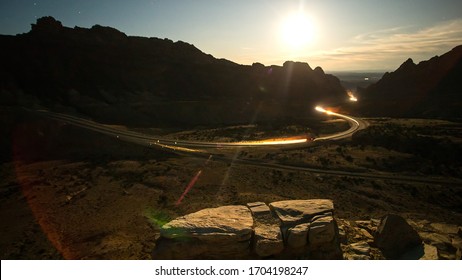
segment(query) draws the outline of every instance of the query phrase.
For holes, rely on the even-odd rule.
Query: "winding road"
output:
[[[107,135],[112,136],[124,141],[146,146],[155,146],[169,149],[176,153],[190,155],[207,158],[210,157],[210,151],[205,151],[200,149],[233,148],[252,148],[273,146],[278,147],[300,147],[312,145],[313,142],[338,140],[350,137],[356,132],[369,126],[364,120],[326,110],[321,107],[316,107],[317,111],[341,118],[345,120],[350,124],[350,128],[345,131],[326,136],[311,139],[273,139],[257,141],[225,142],[204,142],[168,139],[116,128],[89,120],[65,114],[57,113],[44,110],[26,110],[48,118],[56,120],[101,133]],[[233,162],[233,164],[239,164],[274,169],[306,172],[309,173],[343,176],[358,177],[370,179],[383,179],[395,181],[417,182],[421,183],[447,185],[462,186],[462,180],[435,177],[409,176],[402,176],[395,173],[375,172],[357,172],[338,170],[322,169],[273,163],[269,163],[262,160],[240,159],[232,158],[214,153],[214,159],[220,161]]]
[[[284,138],[250,141],[228,142],[205,142],[182,140],[174,140],[116,128],[89,120],[65,114],[58,113],[45,110],[39,110],[31,111],[46,117],[84,128],[115,137],[130,142],[140,144],[158,145],[159,146],[177,149],[214,148],[222,148],[229,147],[233,148],[240,147],[253,147],[297,145],[311,141],[330,140],[337,140],[349,137],[358,130],[363,129],[367,127],[367,123],[360,119],[329,111],[318,106],[316,109],[321,112],[344,119],[351,125],[348,130],[338,133],[313,139],[301,138],[302,139]]]

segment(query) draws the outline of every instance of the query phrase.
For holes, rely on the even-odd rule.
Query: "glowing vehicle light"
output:
[[[316,110],[320,112],[326,113],[326,114],[330,115],[335,114],[334,112],[327,110],[326,110],[323,108],[319,106],[316,106],[315,109]]]
[[[353,102],[357,102],[358,101],[357,97],[355,97],[353,93],[351,91],[347,92],[347,93],[349,97],[349,100]]]
[[[320,112],[326,112],[326,110],[319,106],[316,106],[315,109],[316,110]]]

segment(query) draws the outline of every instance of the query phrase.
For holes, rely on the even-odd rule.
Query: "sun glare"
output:
[[[311,19],[306,15],[302,13],[297,13],[289,16],[283,21],[281,29],[282,37],[283,40],[286,45],[293,49],[299,49],[306,46],[314,40],[315,31],[313,23]]]

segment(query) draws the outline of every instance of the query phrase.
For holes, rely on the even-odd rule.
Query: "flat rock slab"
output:
[[[255,221],[256,227],[260,224],[273,225],[279,225],[279,220],[273,216],[273,214],[270,209],[268,205],[267,205],[263,202],[255,202],[251,203],[246,204],[249,208]]]
[[[283,225],[290,225],[299,224],[303,223],[310,222],[313,217],[322,214],[330,212],[331,213],[333,212],[334,208],[332,200],[326,199],[312,199],[310,200],[293,200],[281,201],[270,203],[270,207],[273,211],[278,217],[281,221]]]
[[[250,210],[245,206],[224,206],[222,207],[204,209],[194,213],[183,216],[173,220],[166,224],[161,229],[161,237],[174,239],[179,238],[195,238],[207,242],[237,242],[249,240],[253,232],[253,219]]]

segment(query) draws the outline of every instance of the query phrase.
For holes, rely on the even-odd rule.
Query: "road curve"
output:
[[[292,142],[287,141],[283,142],[269,144],[264,142],[257,143],[258,141],[228,143],[222,142],[207,142],[179,141],[157,137],[135,132],[118,129],[88,120],[69,115],[42,110],[25,110],[53,119],[114,137],[124,141],[147,146],[157,146],[163,148],[167,148],[179,154],[192,155],[199,157],[210,157],[210,152],[199,150],[197,148],[247,147],[276,146],[282,146],[302,144],[307,142],[307,138],[299,142],[296,141]],[[330,170],[280,164],[269,163],[258,160],[238,159],[215,155],[214,159],[228,162],[232,161],[235,164],[249,165],[258,167],[285,170],[296,171],[339,176],[348,176],[375,179],[384,179],[396,181],[416,182],[432,184],[441,184],[462,186],[462,181],[458,180],[450,180],[438,178],[402,176],[398,176],[390,173],[376,173],[354,172],[339,170]],[[328,115],[333,115],[345,119],[350,123],[351,127],[346,131],[327,136],[317,138],[313,141],[328,140],[336,140],[345,138],[350,136],[357,131],[367,127],[367,123],[359,119],[329,111]]]
[[[205,142],[181,140],[176,140],[168,139],[157,136],[148,135],[136,132],[118,129],[89,120],[65,114],[58,113],[45,110],[31,110],[25,109],[49,118],[64,122],[101,133],[119,138],[126,141],[141,144],[155,145],[167,148],[181,149],[193,151],[198,148],[222,148],[229,147],[233,148],[242,147],[254,147],[277,146],[299,145],[309,142],[308,138],[295,139],[291,138],[273,139],[253,141],[227,142]],[[348,130],[338,133],[313,139],[313,141],[326,140],[337,140],[349,137],[357,131],[367,126],[362,120],[329,111],[325,111],[328,115],[332,115],[346,120],[351,125]]]
[[[366,128],[368,125],[366,122],[359,118],[353,118],[353,117],[337,113],[325,110],[321,107],[317,107],[317,111],[323,112],[329,115],[336,116],[345,120],[349,123],[350,127],[348,130],[334,134],[326,136],[320,137],[315,138],[314,141],[327,140],[338,140],[350,137],[356,132],[359,130]]]

